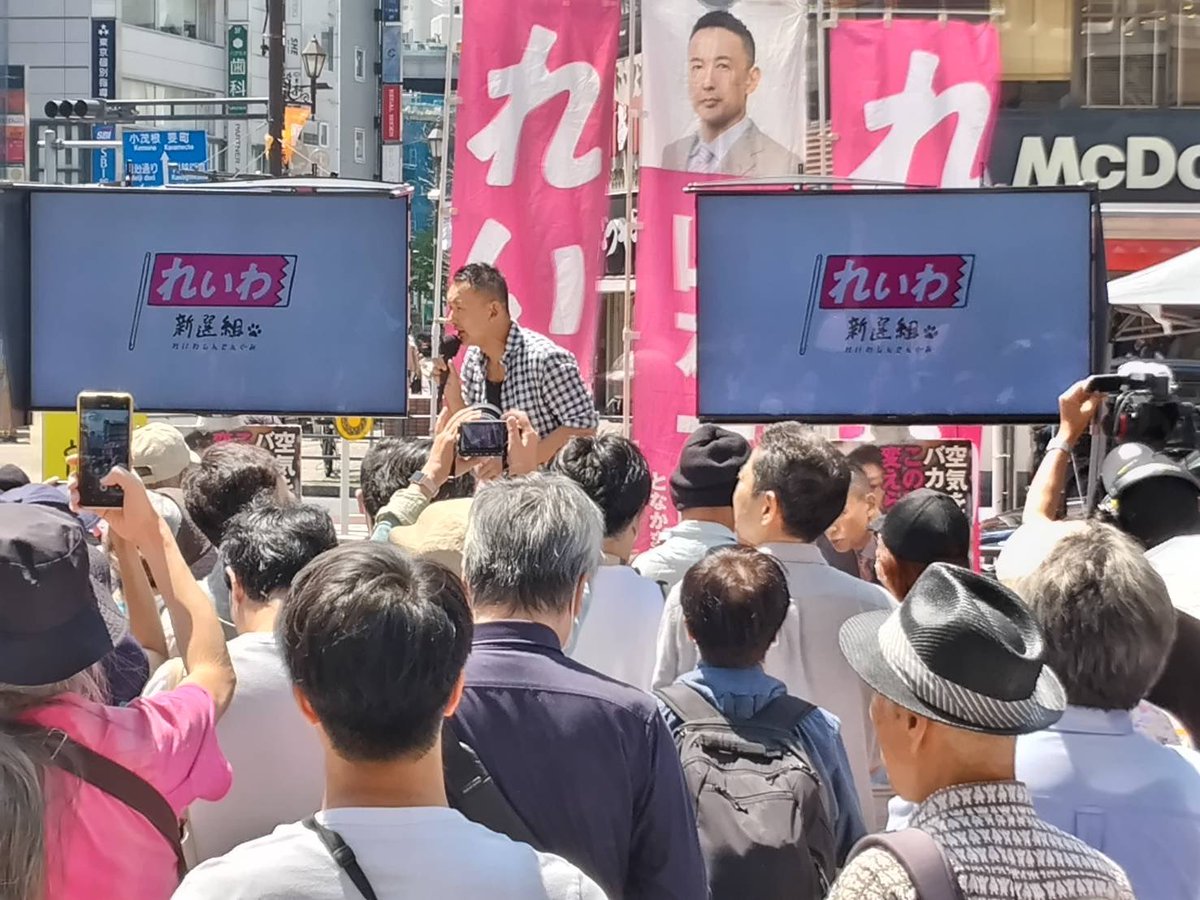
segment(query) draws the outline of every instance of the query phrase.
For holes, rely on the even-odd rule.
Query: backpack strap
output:
[[[316,821],[314,815],[303,820],[302,825],[315,833],[337,864],[346,874],[365,900],[378,900],[377,895],[362,869],[353,851],[339,834]]]
[[[461,741],[452,720],[448,718],[443,721],[442,750],[445,785],[450,806],[474,822],[507,836],[515,841],[527,844],[540,851],[543,847],[497,785],[473,748]]]
[[[728,724],[729,720],[697,691],[685,684],[676,682],[658,689],[654,693],[686,726],[705,721],[713,721]]]
[[[817,708],[815,704],[786,693],[772,700],[749,720],[753,725],[773,729],[792,734],[798,724]]]
[[[141,815],[160,833],[175,854],[177,874],[181,881],[188,869],[181,842],[180,822],[170,804],[156,788],[131,770],[73,740],[62,732],[56,730],[51,733],[50,740],[56,747],[49,760],[51,765],[86,782],[124,804]]]
[[[919,900],[962,900],[963,896],[948,860],[939,844],[928,833],[917,828],[908,828],[898,831],[867,835],[858,842],[847,857],[847,866],[852,859],[868,849],[879,848],[888,852],[904,867],[914,886]]]

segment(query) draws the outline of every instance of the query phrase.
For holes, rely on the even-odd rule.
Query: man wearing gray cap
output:
[[[1103,854],[1038,818],[1027,787],[1015,778],[1016,736],[1042,730],[1062,717],[1067,697],[1061,681],[1045,663],[1046,645],[1038,623],[1015,593],[964,568],[936,562],[922,574],[898,610],[859,614],[841,626],[840,647],[851,667],[874,692],[870,710],[891,782],[901,797],[919,805],[907,829],[861,840],[830,894],[828,900],[930,900],[959,897],[965,900],[1131,900],[1134,896],[1124,872]]]

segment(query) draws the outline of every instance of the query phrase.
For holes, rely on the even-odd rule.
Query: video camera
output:
[[[1116,375],[1094,375],[1089,381],[1089,390],[1110,394],[1101,429],[1112,446],[1135,442],[1147,445],[1153,450],[1184,464],[1195,473],[1200,466],[1200,413],[1195,404],[1179,399],[1174,375],[1169,367],[1161,363],[1131,362],[1122,366]]]

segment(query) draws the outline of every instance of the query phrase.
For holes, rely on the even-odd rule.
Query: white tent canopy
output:
[[[1109,305],[1134,308],[1142,311],[1157,322],[1168,332],[1176,330],[1182,321],[1200,315],[1200,247],[1158,264],[1108,282]]]

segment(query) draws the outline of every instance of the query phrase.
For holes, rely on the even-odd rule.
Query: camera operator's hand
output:
[[[1073,446],[1086,433],[1103,400],[1103,394],[1087,391],[1088,378],[1075,384],[1060,396],[1059,401],[1060,418],[1058,435]]]
[[[436,423],[434,440],[428,460],[423,470],[433,488],[438,490],[455,471],[459,433],[461,424],[481,418],[481,412],[473,408],[466,408],[452,414],[446,408],[440,412]]]
[[[508,431],[508,467],[510,476],[518,476],[533,473],[538,469],[538,451],[539,435],[533,427],[527,414],[520,410],[510,410],[504,417]]]

